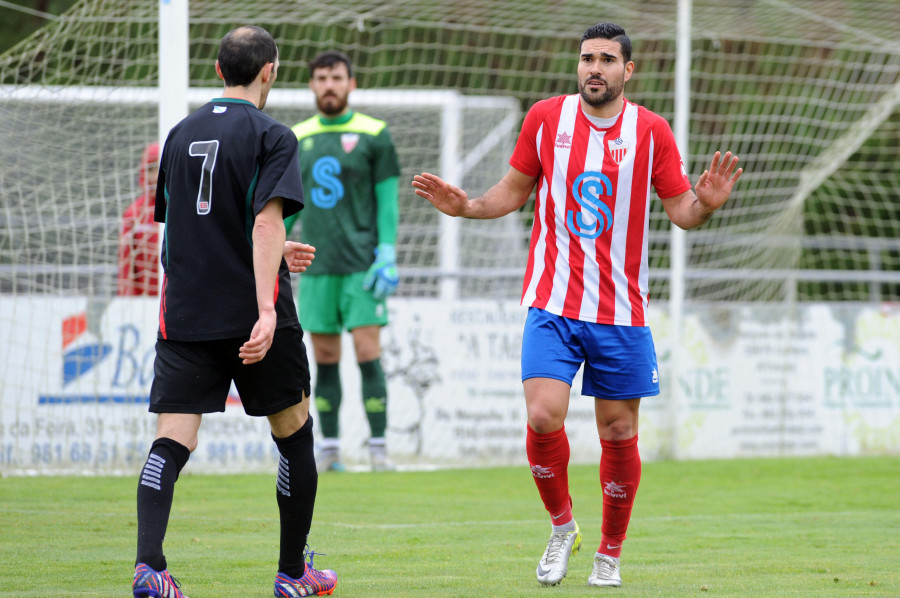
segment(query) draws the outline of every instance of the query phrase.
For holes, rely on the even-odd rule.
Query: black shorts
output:
[[[297,324],[276,329],[272,345],[262,361],[245,366],[239,356],[239,350],[248,337],[190,342],[157,339],[154,378],[151,386],[149,411],[159,413],[187,413],[198,414],[224,411],[229,390],[233,379],[246,413],[252,416],[272,415],[300,402],[310,394],[310,374],[302,328]]]

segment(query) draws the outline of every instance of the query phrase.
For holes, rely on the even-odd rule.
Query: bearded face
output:
[[[342,63],[338,63],[333,66],[316,69],[310,81],[310,87],[315,94],[317,108],[323,114],[330,117],[339,115],[347,110],[349,93],[355,89],[355,79],[350,78],[346,65]]]
[[[596,108],[602,108],[610,105],[623,94],[624,86],[624,76],[619,77],[618,81],[610,81],[601,76],[592,76],[587,79],[579,82],[579,93],[586,103]]]

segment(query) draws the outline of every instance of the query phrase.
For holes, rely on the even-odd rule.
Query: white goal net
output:
[[[694,182],[717,149],[738,153],[745,173],[728,204],[703,228],[686,232],[685,305],[842,303],[882,305],[900,301],[900,186],[896,159],[900,136],[900,11],[895,0],[747,0],[740,3],[696,0],[692,12],[687,166]],[[149,376],[145,337],[139,342],[128,318],[153,312],[153,298],[117,305],[115,318],[98,319],[116,300],[117,253],[123,212],[139,194],[138,168],[143,148],[157,137],[158,6],[135,0],[86,0],[0,57],[0,358],[9,365],[0,387],[0,467],[16,453],[16,467],[59,467],[99,469],[101,445],[89,442],[84,416],[102,420],[104,405],[142,401]],[[409,180],[420,171],[438,172],[475,195],[504,175],[523,113],[538,99],[576,91],[574,70],[580,33],[600,19],[621,23],[633,39],[636,68],[625,95],[672,121],[675,115],[676,3],[671,1],[534,3],[515,0],[436,2],[429,0],[300,2],[191,0],[189,26],[190,103],[193,108],[221,89],[213,67],[218,41],[233,26],[253,22],[270,30],[279,44],[281,68],[267,112],[290,125],[313,113],[305,63],[318,52],[339,47],[353,57],[360,88],[350,99],[355,108],[389,122],[402,165],[398,250],[401,300],[452,298],[515,303],[519,296],[531,222],[530,205],[502,220],[449,222],[411,191]],[[654,303],[670,299],[671,227],[658,201],[651,212],[651,296]],[[41,413],[20,398],[36,387],[44,404],[64,399],[83,411],[77,431],[63,421],[43,428],[29,455],[22,457],[18,442],[34,437]],[[106,374],[111,388],[100,391],[91,365],[105,354],[119,355]],[[121,449],[104,457],[125,468],[121,439],[141,430],[124,427],[102,440]],[[62,358],[62,371],[48,371],[44,362]],[[417,361],[403,374],[415,377]]]
[[[107,298],[117,293],[117,252],[123,212],[141,191],[138,186],[141,151],[154,136],[146,131],[155,124],[159,92],[156,88],[93,86],[0,86],[0,106],[9,117],[0,128],[0,158],[8,157],[11,173],[24,175],[9,195],[6,211],[9,247],[22,249],[0,267],[0,291],[21,295],[37,293],[87,294]],[[475,192],[486,190],[497,172],[502,172],[513,147],[520,120],[520,104],[511,97],[465,95],[454,90],[362,90],[352,93],[353,109],[387,121],[404,170],[400,209],[403,221],[398,238],[403,294],[416,297],[482,296],[496,285],[518,281],[527,246],[522,242],[511,248],[508,241],[523,234],[513,219],[460,225],[458,221],[444,217],[407,188],[413,170],[439,173]],[[315,114],[313,93],[304,89],[273,89],[267,102],[266,112],[289,126]],[[221,88],[194,88],[189,91],[188,105],[192,110],[220,94]],[[32,118],[29,127],[44,126],[47,134],[21,136],[21,127]],[[485,272],[484,256],[494,256]],[[83,195],[82,201],[71,201],[75,192]],[[50,148],[47,135],[54,136]]]
[[[737,4],[706,0],[693,2],[688,165],[695,180],[717,148],[739,153],[746,173],[732,200],[709,225],[687,234],[687,300],[896,300],[900,297],[896,168],[893,162],[900,119],[900,17],[892,0],[848,3],[842,0],[754,0]],[[190,3],[190,84],[193,89],[220,85],[211,66],[219,38],[236,23],[253,22],[269,28],[279,42],[282,66],[277,89],[305,89],[307,60],[318,51],[339,46],[354,58],[361,88],[515,98],[520,110],[471,109],[460,121],[457,173],[446,173],[475,194],[502,176],[509,137],[479,159],[483,139],[501,131],[514,138],[518,126],[497,128],[505,118],[549,95],[574,92],[573,57],[581,31],[600,18],[621,22],[632,37],[637,68],[626,95],[670,119],[674,116],[675,3],[659,0],[635,6],[571,1],[549,13],[513,0],[443,4],[414,0],[387,3],[338,1],[316,6],[268,1],[215,2],[196,0]],[[110,292],[119,215],[136,193],[136,169],[142,147],[156,136],[154,103],[68,102],[63,88],[116,85],[116,94],[157,85],[157,7],[136,1],[87,0],[0,58],[0,157],[4,163],[0,220],[0,292]],[[460,292],[469,296],[513,298],[519,294],[522,247],[531,223],[528,209],[498,231],[483,222],[463,223],[459,257],[441,256],[438,219],[403,185],[399,258],[406,273],[402,293],[415,297],[438,293],[439,283],[421,272],[433,267],[460,282]],[[388,100],[371,110],[387,120],[398,139],[404,181],[421,170],[441,168],[441,138],[415,120],[432,116]],[[669,224],[656,203],[651,238],[652,296],[668,298]],[[278,107],[271,112],[290,123],[304,110]],[[33,101],[20,87],[41,88],[41,102]],[[499,252],[481,244],[487,238],[510,249]]]

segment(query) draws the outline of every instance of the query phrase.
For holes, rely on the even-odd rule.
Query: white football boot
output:
[[[565,577],[567,573],[570,556],[578,552],[582,542],[582,535],[576,522],[575,531],[552,532],[546,548],[536,570],[538,582],[544,585],[556,585]]]
[[[613,558],[602,554],[595,554],[594,562],[592,572],[588,579],[587,586],[602,587],[613,586],[617,587],[622,585],[618,559]]]

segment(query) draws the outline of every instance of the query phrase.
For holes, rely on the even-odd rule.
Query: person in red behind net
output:
[[[157,296],[159,292],[159,268],[160,264],[159,231],[159,224],[154,221],[154,212],[160,148],[159,143],[154,141],[146,146],[142,155],[138,175],[138,181],[141,193],[125,211],[122,218],[122,226],[119,238],[118,263],[117,294],[121,296],[131,296],[144,295]]]
[[[642,469],[637,445],[640,401],[660,393],[655,350],[647,319],[649,299],[648,245],[651,189],[655,190],[669,219],[683,230],[703,225],[728,198],[742,172],[736,155],[717,152],[692,191],[670,125],[661,117],[625,98],[624,89],[634,70],[631,41],[621,26],[603,22],[584,31],[579,48],[576,72],[579,93],[539,101],[527,112],[506,176],[481,196],[470,200],[466,192],[427,172],[413,178],[416,193],[447,215],[478,219],[499,218],[522,207],[537,187],[529,257],[523,287],[522,304],[529,307],[522,342],[522,375],[527,413],[526,450],[534,481],[551,520],[551,536],[536,571],[539,584],[556,585],[566,576],[570,557],[580,548],[582,536],[574,517],[568,482],[569,443],[564,425],[569,406],[571,385],[580,366],[584,365],[582,395],[594,397],[596,424],[602,451],[599,469],[603,506],[600,542],[587,583],[591,586],[621,586],[619,559]]]

